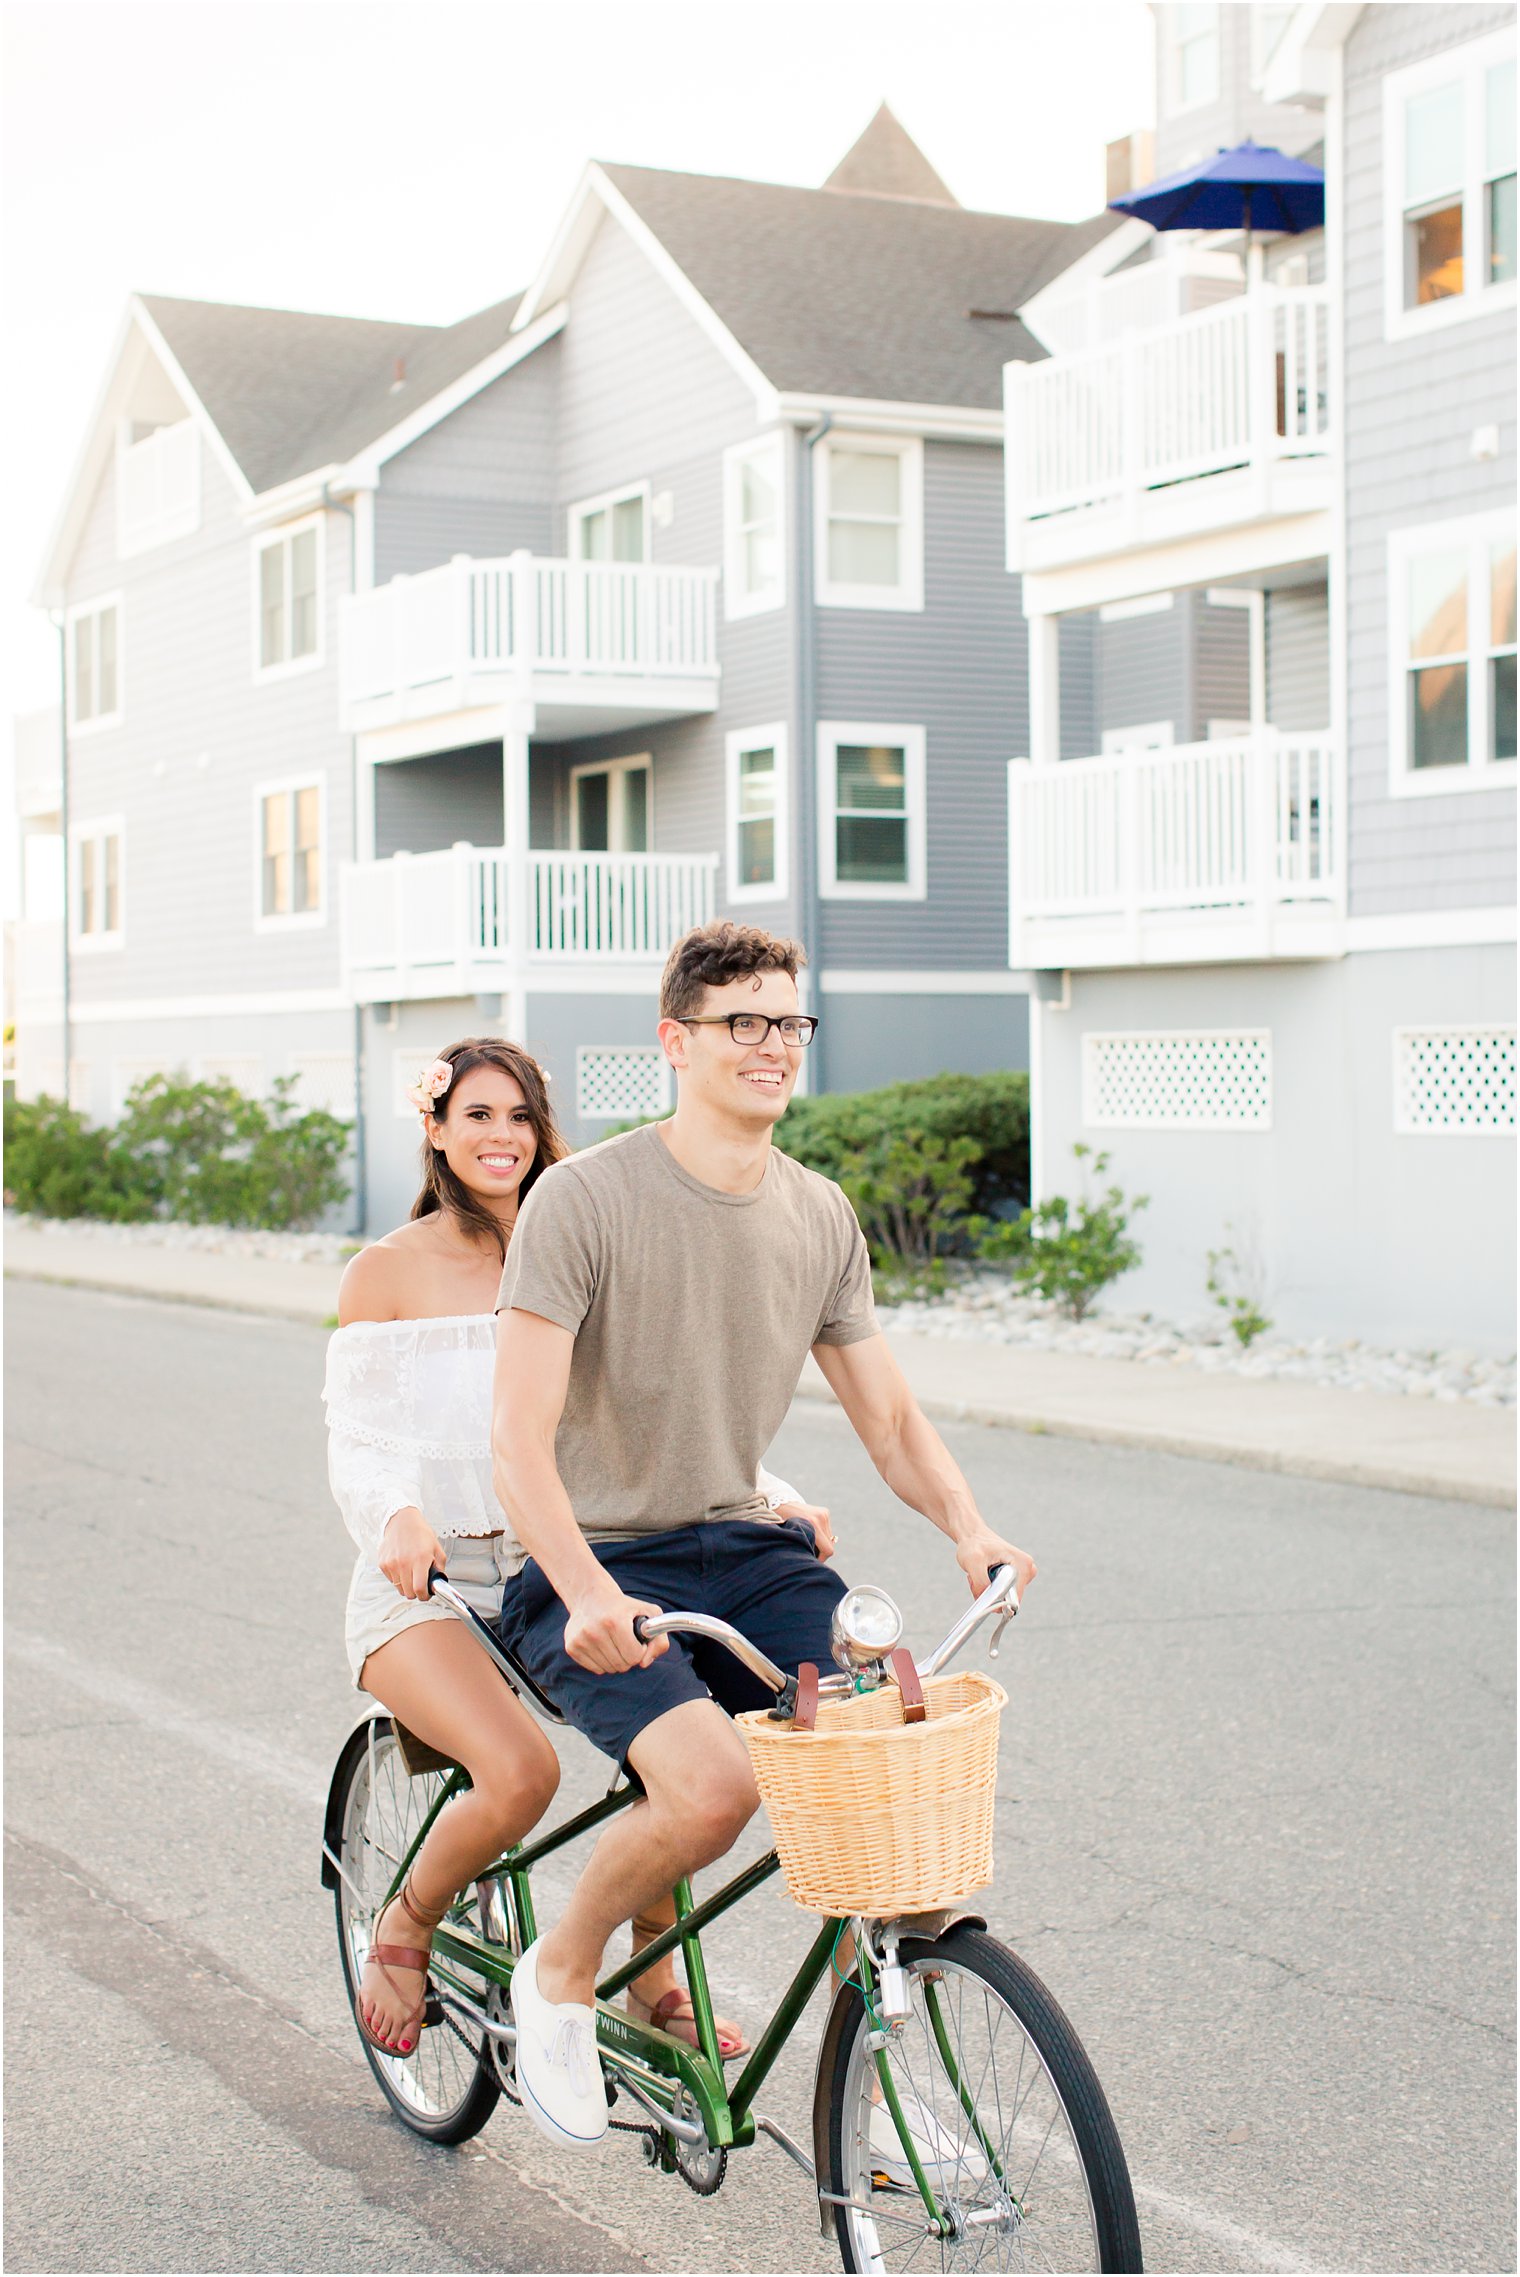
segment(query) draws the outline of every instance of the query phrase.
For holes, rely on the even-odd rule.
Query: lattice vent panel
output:
[[[1513,1134],[1516,1123],[1516,1032],[1512,1028],[1463,1028],[1403,1029],[1395,1030],[1395,1126],[1401,1132],[1443,1134]]]
[[[1089,1033],[1084,1037],[1083,1121],[1095,1127],[1269,1129],[1272,1115],[1271,1033],[1264,1030]]]
[[[259,1055],[202,1056],[197,1064],[198,1079],[208,1082],[224,1081],[231,1084],[247,1097],[259,1097],[264,1090],[264,1063]]]
[[[646,1047],[580,1047],[577,1052],[577,1113],[580,1121],[625,1120],[662,1114],[669,1105],[667,1062],[657,1049]]]
[[[348,1122],[355,1117],[354,1066],[352,1054],[339,1052],[298,1054],[292,1056],[289,1070],[297,1079],[291,1096],[293,1105],[301,1112],[324,1111]]]

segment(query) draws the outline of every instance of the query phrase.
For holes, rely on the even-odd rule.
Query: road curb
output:
[[[333,1316],[316,1310],[247,1298],[239,1300],[221,1298],[199,1291],[146,1287],[141,1284],[108,1279],[86,1273],[69,1273],[6,1265],[3,1278],[119,1296],[135,1297],[145,1301],[197,1307],[233,1314],[276,1318],[309,1326],[326,1327]]]

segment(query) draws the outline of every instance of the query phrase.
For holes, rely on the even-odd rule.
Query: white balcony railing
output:
[[[1011,521],[1030,522],[1243,467],[1324,454],[1330,446],[1328,382],[1329,302],[1323,287],[1260,288],[1161,326],[1040,363],[1007,366],[1007,472]]]
[[[341,691],[345,708],[391,698],[411,712],[428,708],[419,698],[463,704],[469,690],[518,674],[527,677],[715,681],[718,674],[716,635],[716,570],[643,564],[574,562],[521,555],[483,561],[460,556],[434,569],[344,599],[340,619]]]
[[[1234,256],[1194,252],[1186,262],[1161,256],[1058,293],[1053,287],[1022,312],[1026,323],[1054,355],[1066,355],[1115,341],[1130,331],[1148,331],[1218,302],[1239,296],[1243,289],[1240,265]]]
[[[1267,954],[1284,919],[1333,917],[1343,903],[1343,797],[1337,751],[1327,737],[1300,737],[1267,730],[1256,737],[1048,765],[1016,760],[1010,770],[1010,957],[1014,966],[1186,961],[1227,953],[1219,927]]]
[[[342,878],[342,942],[345,973],[361,1002],[469,993],[501,988],[510,969],[533,959],[647,962],[662,960],[682,933],[712,917],[718,856],[534,852],[526,858],[527,933],[519,940],[510,916],[510,864],[506,851],[459,844],[447,850],[346,866]]]

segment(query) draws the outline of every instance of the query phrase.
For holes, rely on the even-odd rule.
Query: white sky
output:
[[[802,184],[820,183],[885,97],[966,206],[1075,219],[1103,204],[1103,144],[1152,118],[1151,9],[1137,0],[489,0],[7,0],[0,12],[0,192],[3,196],[5,513],[0,518],[0,713],[50,704],[56,694],[56,639],[27,600],[131,290],[427,322],[453,320],[528,283],[588,157]]]

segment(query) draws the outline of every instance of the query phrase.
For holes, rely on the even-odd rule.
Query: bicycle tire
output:
[[[826,2095],[827,2191],[856,2204],[831,2206],[845,2271],[1010,2269],[1139,2272],[1144,2268],[1138,2222],[1124,2153],[1103,2090],[1073,2027],[1040,1979],[1015,1954],[982,1931],[961,1926],[937,1941],[903,1940],[899,1956],[908,1976],[912,2013],[885,2053],[932,2186],[963,2229],[936,2240],[877,2083],[875,2060],[865,2041],[872,2027],[858,1986],[842,1989],[827,2029],[818,2093]],[[927,1997],[929,1986],[961,2077],[976,2079],[969,2117],[945,2060]],[[1067,2147],[1082,2186],[1066,2169]]]
[[[335,1912],[346,1996],[352,2013],[374,1919],[398,1867],[443,1785],[443,1774],[431,1771],[413,1779],[407,1774],[388,1715],[360,1726],[351,1736],[334,1777],[334,1846],[343,1871],[334,1878]],[[394,2112],[416,2135],[441,2146],[458,2145],[479,2133],[495,2110],[501,2091],[484,2034],[472,2041],[465,2026],[437,2011],[439,2020],[425,2025],[412,2056],[386,2057],[359,2034],[361,2047],[373,2076]],[[449,1917],[472,1922],[473,1891]]]

